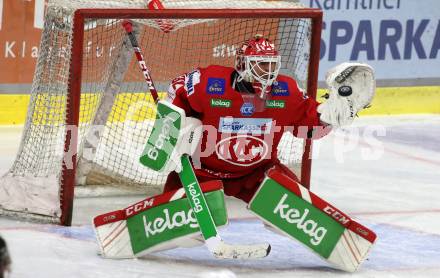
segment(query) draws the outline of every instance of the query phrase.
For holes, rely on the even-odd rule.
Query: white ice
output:
[[[312,177],[312,191],[376,232],[379,238],[368,259],[355,274],[349,275],[356,277],[440,277],[440,116],[422,115],[416,116],[382,117],[367,117],[358,119],[352,127],[336,132],[315,143]],[[100,258],[90,222],[94,215],[123,207],[133,202],[137,197],[123,198],[83,198],[76,200],[74,224],[71,228],[52,225],[33,224],[0,217],[0,234],[7,240],[13,262],[11,278],[28,277],[63,278],[74,277],[122,277],[126,278],[151,277],[258,277],[321,277],[348,276],[343,272],[334,270],[324,261],[297,243],[264,229],[262,224],[244,210],[244,206],[229,198],[228,205],[232,219],[230,225],[220,232],[227,242],[248,243],[266,241],[272,244],[272,253],[266,258],[254,261],[217,260],[211,257],[205,247],[186,249],[177,249],[151,255],[145,258],[132,260],[109,260]],[[14,158],[20,137],[20,128],[3,126],[0,130],[0,171],[5,172]]]

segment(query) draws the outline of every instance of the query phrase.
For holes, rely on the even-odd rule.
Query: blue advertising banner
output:
[[[321,42],[321,59],[319,80],[323,82],[326,70],[342,62],[349,61],[356,61],[368,63],[375,68],[379,86],[440,85],[440,0],[299,0],[305,5],[314,8],[321,8],[324,12],[324,21]],[[0,93],[28,93],[33,77],[35,62],[38,56],[40,35],[44,17],[45,0],[18,1],[14,0],[0,0],[0,75]]]
[[[399,86],[400,85],[440,85],[440,0],[434,0],[300,0],[304,4],[313,8],[321,8],[324,12],[324,20],[321,47],[320,80],[324,79],[325,72],[331,67],[345,61],[356,61],[368,63],[375,68],[377,77],[382,84]]]

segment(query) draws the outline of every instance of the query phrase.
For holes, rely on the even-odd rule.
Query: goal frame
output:
[[[320,9],[306,8],[297,8],[293,9],[175,9],[157,10],[135,9],[116,9],[79,9],[75,11],[73,20],[72,57],[69,70],[67,102],[66,107],[66,126],[78,126],[79,124],[83,53],[84,33],[85,21],[90,18],[97,19],[209,19],[246,18],[306,18],[311,20],[312,34],[310,44],[310,55],[308,69],[307,92],[308,96],[315,99],[317,94],[321,31],[323,13]],[[70,227],[72,220],[77,154],[78,132],[74,129],[66,128],[64,144],[64,156],[62,167],[60,190],[61,213],[60,224]],[[310,189],[312,143],[312,139],[305,139],[304,150],[302,158],[300,183]]]

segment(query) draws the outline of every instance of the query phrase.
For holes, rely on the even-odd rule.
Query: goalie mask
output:
[[[273,43],[261,35],[256,35],[255,38],[247,41],[236,52],[235,68],[239,75],[239,81],[243,80],[252,84],[256,94],[262,99],[265,99],[270,92],[272,84],[277,78],[281,65],[281,58],[275,48]]]

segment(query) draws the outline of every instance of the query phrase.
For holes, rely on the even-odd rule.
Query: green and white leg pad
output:
[[[280,173],[269,173],[247,207],[266,223],[287,237],[297,240],[312,250],[321,257],[339,269],[351,272],[356,271],[368,254],[376,239],[375,233],[352,219],[342,212],[290,178]]]
[[[175,190],[143,200],[124,209],[107,213],[94,218],[94,228],[102,256],[108,258],[129,258],[138,257],[152,252],[165,250],[180,247],[190,247],[204,243],[198,224],[183,189]],[[227,225],[228,221],[221,181],[212,181],[200,184],[212,215],[215,225],[219,227]]]

